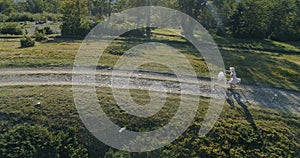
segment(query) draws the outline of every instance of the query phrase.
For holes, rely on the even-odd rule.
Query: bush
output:
[[[46,37],[45,30],[44,29],[40,29],[36,28],[35,33],[35,41],[39,42],[48,40],[47,35]]]
[[[52,140],[53,140],[53,135],[45,128],[40,126],[18,125],[17,125],[5,133],[4,133],[0,139],[0,157],[15,157],[32,158],[30,157],[37,158],[56,157],[56,148]]]
[[[71,157],[76,158],[83,158],[88,157],[87,149],[79,142],[75,131],[71,129],[67,129],[65,132],[63,131],[56,133],[50,131],[45,127],[37,125],[35,126],[25,124],[23,125],[17,125],[11,128],[3,134],[0,134],[0,157],[13,157],[18,158],[16,157],[29,158],[54,158],[56,157],[67,158]]]
[[[1,27],[0,31],[2,34],[6,34],[17,35],[22,35],[23,33],[21,29],[22,28],[16,28],[18,27],[18,23],[6,23]]]
[[[300,28],[298,32],[297,33],[297,28],[292,28],[295,30],[287,30],[281,29],[283,30],[277,30],[271,33],[269,37],[270,39],[278,41],[284,41],[282,42],[289,41],[296,41],[300,40]]]
[[[137,38],[146,36],[145,35],[145,29],[144,28],[141,28],[137,29],[131,30],[121,35],[121,37],[136,37]]]
[[[12,13],[9,15],[9,19],[8,17],[7,22],[16,22],[25,21],[29,21],[33,22],[34,21],[34,17],[33,14],[29,13]]]
[[[130,46],[126,45],[122,45],[120,46],[111,46],[107,48],[106,47],[105,54],[106,52],[114,55],[123,55],[124,53],[125,52],[129,50],[130,48]]]
[[[77,158],[84,158],[88,157],[88,151],[83,144],[80,143],[78,136],[78,130],[77,132],[75,128],[68,127],[67,129],[56,134],[56,138],[57,154],[59,157],[64,158],[72,157]]]
[[[42,13],[47,15],[45,15],[45,16],[48,21],[52,21],[56,22],[62,20],[62,15],[60,14],[46,13]]]
[[[53,33],[53,32],[49,26],[47,26],[43,28],[44,31],[46,35],[54,34]]]
[[[0,22],[6,22],[8,18],[9,17],[3,14],[0,14]]]
[[[39,42],[43,41],[47,41],[48,39],[48,37],[43,33],[36,32],[35,35],[35,41]]]
[[[67,20],[64,20],[63,24],[61,26],[61,30],[62,36],[68,36],[83,37],[87,35],[96,24],[89,20],[81,19],[77,17],[69,17],[71,18],[67,18]]]
[[[27,36],[24,37],[20,40],[21,48],[33,47],[35,45],[35,41],[34,40],[33,41],[31,37]]]

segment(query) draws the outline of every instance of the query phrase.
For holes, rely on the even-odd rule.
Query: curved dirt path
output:
[[[159,84],[163,85],[164,89],[158,88],[151,89],[155,91],[164,91],[172,93],[179,93],[204,96],[207,97],[216,97],[218,92],[217,90],[211,90],[211,84],[209,79],[203,78],[197,81],[184,77],[186,82],[180,83],[188,87],[188,91],[181,91],[179,83],[176,76],[168,74],[148,72],[136,72],[131,75],[129,71],[117,71],[117,78],[121,80],[126,77],[131,77],[129,88],[139,89],[143,89],[147,90],[152,84]],[[285,112],[291,112],[299,115],[300,111],[300,92],[273,88],[267,88],[254,86],[242,85],[237,89],[227,93],[229,97],[234,97],[238,96],[241,101],[249,105],[258,105],[263,107],[280,109]],[[0,69],[0,87],[8,86],[27,85],[68,85],[77,84],[72,82],[73,68],[17,68],[15,69]],[[96,84],[90,84],[102,87],[111,87],[111,80],[112,70],[105,69],[101,70],[97,70],[95,76]],[[91,78],[90,72],[87,72],[80,82],[82,83],[89,82]],[[198,86],[201,94],[195,94],[197,86]],[[116,86],[119,88],[128,88],[121,84]]]

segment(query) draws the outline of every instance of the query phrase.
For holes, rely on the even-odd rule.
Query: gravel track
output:
[[[198,81],[192,80],[187,77],[182,77],[185,78],[184,82],[179,83],[177,78],[173,75],[163,73],[145,72],[135,72],[131,74],[129,71],[122,71],[116,71],[117,77],[115,78],[122,80],[123,78],[130,77],[130,81],[129,86],[124,86],[124,84],[115,85],[119,88],[123,88],[142,89],[147,90],[152,85],[157,83],[163,85],[163,89],[159,88],[155,89],[152,88],[153,91],[162,91],[172,93],[178,93],[194,95],[198,95],[206,97],[218,97],[217,90],[211,89],[211,84],[209,79],[203,78],[198,79]],[[233,90],[228,93],[227,97],[231,97],[235,95],[239,96],[240,100],[249,106],[254,105],[258,105],[262,107],[273,108],[279,109],[285,112],[291,112],[300,116],[300,92],[298,91],[285,90],[281,89],[260,87],[245,85],[240,85],[238,89]],[[17,68],[15,69],[0,69],[0,87],[9,86],[20,86],[24,85],[28,86],[35,85],[66,85],[79,84],[81,83],[72,82],[73,68]],[[95,83],[91,83],[92,86],[107,87],[112,87],[111,78],[112,70],[105,69],[101,70],[97,70],[95,74]],[[92,77],[91,72],[87,72],[80,82],[89,85]],[[184,86],[188,87],[188,90],[182,91],[180,86]],[[199,90],[199,94],[195,93]]]

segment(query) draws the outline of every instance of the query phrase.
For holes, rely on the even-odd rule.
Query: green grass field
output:
[[[209,98],[200,97],[200,101],[198,111],[192,124],[184,134],[171,144],[161,149],[150,152],[142,153],[131,153],[131,156],[149,157],[151,155],[156,155],[162,157],[181,157],[201,155],[202,156],[214,156],[221,157],[225,156],[236,157],[275,157],[279,156],[288,157],[293,157],[299,153],[300,121],[297,117],[290,114],[271,109],[263,108],[255,105],[247,106],[237,102],[233,108],[229,104],[225,104],[223,111],[214,128],[204,137],[198,137],[197,134],[208,106]],[[8,144],[17,144],[22,148],[26,147],[26,143],[22,145],[23,138],[16,138],[21,144],[17,142],[5,142],[4,139],[16,126],[31,126],[43,128],[54,136],[61,131],[68,131],[65,129],[72,129],[76,132],[77,142],[69,142],[70,146],[77,144],[87,149],[91,157],[97,157],[112,154],[130,155],[129,153],[113,150],[96,140],[84,127],[76,111],[73,99],[71,87],[67,86],[19,86],[17,87],[2,87],[0,93],[0,107],[1,123],[0,145],[4,153],[13,152],[17,149]],[[106,88],[99,88],[97,91],[99,103],[110,118],[113,121],[120,126],[125,126],[136,131],[146,131],[153,130],[162,126],[173,116],[179,104],[179,95],[169,94],[164,108],[157,114],[149,118],[144,119],[136,117],[129,116],[121,111],[116,104],[114,100],[110,89]],[[132,90],[131,95],[137,103],[143,104],[149,101],[147,92],[139,90]],[[34,146],[38,149],[39,142],[30,142]],[[41,102],[41,105],[37,105],[36,102]],[[52,138],[57,141],[57,137]]]
[[[215,36],[214,39],[220,47],[220,51],[223,57],[226,69],[231,66],[236,67],[238,76],[242,78],[244,84],[273,87],[295,90],[300,90],[300,72],[300,53],[299,42],[293,42],[285,43],[267,40],[245,40]],[[57,39],[44,43],[38,43],[34,48],[29,48],[21,49],[19,43],[18,39],[0,39],[0,68],[35,67],[72,67],[77,52],[81,44],[81,41],[77,41]],[[189,61],[193,67],[197,75],[202,76],[209,76],[207,66],[201,55],[192,46],[188,44],[179,36],[172,34],[172,32],[163,30],[155,30],[151,42],[162,42],[180,51]],[[131,40],[129,42],[122,38],[114,42],[106,49],[99,62],[98,66],[105,68],[114,66],[124,52],[133,47],[145,42],[150,42],[146,40]],[[142,66],[138,69],[154,71],[171,72],[169,68],[159,64],[148,63]],[[160,47],[153,47],[151,51],[159,52],[161,61],[169,61],[170,57],[165,49]],[[132,58],[132,60],[139,60],[138,56],[144,59],[148,57],[138,52]],[[178,64],[178,69],[185,69],[185,65]]]
[[[259,105],[247,105],[234,97],[234,104],[225,104],[221,115],[214,127],[205,137],[198,137],[198,133],[209,104],[209,98],[201,97],[196,116],[187,131],[174,142],[163,148],[151,152],[137,153],[131,153],[115,150],[98,141],[84,126],[81,121],[75,107],[71,86],[9,86],[0,88],[0,157],[14,156],[21,153],[25,156],[32,154],[36,150],[42,153],[50,153],[60,155],[65,151],[75,157],[134,157],[276,157],[296,157],[300,155],[300,117],[291,113],[274,109],[264,108]],[[267,40],[244,40],[214,36],[215,40],[219,46],[226,68],[232,66],[236,67],[238,76],[242,78],[242,84],[255,86],[272,87],[290,90],[300,90],[300,42],[285,43]],[[0,43],[0,68],[22,68],[72,67],[75,57],[82,41],[56,38],[47,42],[37,43],[35,47],[20,49],[19,38],[1,38]],[[169,94],[164,107],[160,112],[149,118],[138,118],[127,114],[119,108],[114,99],[110,88],[97,88],[98,101],[109,118],[121,127],[125,126],[134,131],[147,131],[156,129],[166,124],[176,111],[179,105],[180,98],[179,94]],[[155,30],[151,42],[162,42],[180,51],[193,67],[197,75],[205,77],[209,75],[205,62],[200,54],[182,38],[175,35],[172,31],[160,30]],[[105,51],[98,64],[100,68],[113,67],[124,52],[133,47],[150,40],[142,40],[121,38],[112,43]],[[148,51],[154,51],[159,52],[159,60],[170,62],[175,57],[180,57],[179,53],[171,58],[169,51],[160,46],[156,46],[143,52],[136,52],[132,55],[126,56],[129,60],[149,59]],[[145,91],[132,89],[131,96],[137,103],[142,105],[150,102],[149,93]],[[138,68],[144,70],[166,72],[172,72],[169,68],[161,64],[148,63]],[[174,61],[179,69],[187,69],[186,65],[179,64]],[[235,92],[238,96],[241,92]]]

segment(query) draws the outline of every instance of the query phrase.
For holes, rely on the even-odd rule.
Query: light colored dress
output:
[[[238,83],[238,80],[237,79],[235,70],[231,70],[230,77],[231,75],[231,79],[227,82],[230,84],[234,84],[234,85]]]
[[[217,82],[218,83],[225,83],[226,85],[227,82],[226,77],[223,71],[220,71],[218,75]]]
[[[235,68],[234,67],[230,67],[230,73],[231,79],[227,82],[230,84],[234,84],[235,85],[241,82],[241,78],[237,78]]]

